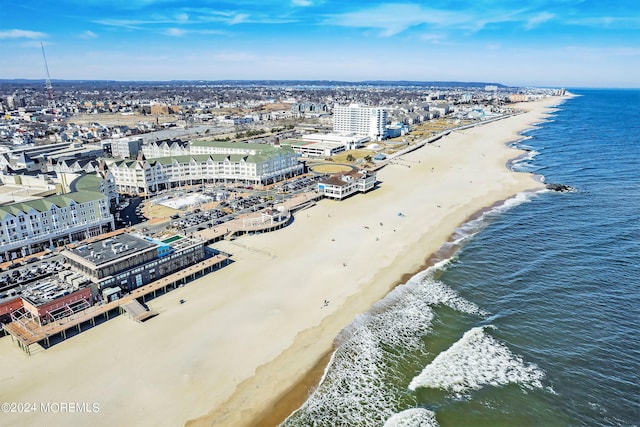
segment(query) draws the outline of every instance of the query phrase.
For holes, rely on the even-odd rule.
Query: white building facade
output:
[[[114,161],[108,166],[115,179],[118,192],[132,194],[152,194],[162,190],[185,185],[220,182],[233,182],[258,185],[271,183],[303,173],[304,165],[299,163],[297,154],[289,147],[274,147],[262,144],[226,143],[210,141],[197,141],[191,145],[191,154],[187,155],[146,159]]]
[[[102,234],[107,231],[114,229],[113,217],[109,210],[109,199],[101,193],[96,191],[80,191],[64,195],[47,197],[43,199],[17,203],[0,207],[0,246],[2,259],[6,261],[18,257],[22,257],[52,247]]]
[[[142,138],[135,138],[126,137],[122,138],[115,138],[110,140],[106,140],[103,142],[110,142],[112,155],[115,158],[135,158],[138,154],[142,147],[143,142]]]
[[[342,106],[336,105],[333,110],[334,123],[333,124],[333,132],[337,133],[361,135],[362,136],[367,136],[372,140],[380,140],[384,138],[387,121],[387,112],[385,109],[376,107],[362,107],[357,104],[352,104],[348,106]]]
[[[372,172],[363,171],[354,171],[344,174],[337,174],[318,182],[318,193],[325,197],[337,200],[341,200],[358,192],[364,193],[374,188],[376,181],[376,174]]]
[[[154,158],[186,155],[190,154],[190,147],[188,142],[179,140],[163,140],[159,141],[155,141],[147,143],[142,146],[142,151],[146,158]]]

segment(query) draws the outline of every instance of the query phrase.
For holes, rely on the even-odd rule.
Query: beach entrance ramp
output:
[[[130,317],[134,320],[138,322],[142,322],[158,314],[158,313],[149,310],[144,306],[135,298],[120,305],[122,311],[126,313]]]

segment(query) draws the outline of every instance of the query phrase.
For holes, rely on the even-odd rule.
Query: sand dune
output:
[[[321,201],[316,207],[296,214],[293,225],[273,233],[247,237],[215,246],[233,255],[234,264],[149,303],[160,315],[141,325],[121,316],[29,358],[8,338],[0,339],[0,395],[5,402],[97,402],[100,412],[1,414],[2,425],[133,425],[176,426],[181,424],[227,426],[247,425],[269,412],[286,391],[292,387],[332,348],[332,341],[339,331],[383,296],[407,273],[418,271],[428,255],[436,251],[462,222],[478,211],[519,192],[541,186],[530,175],[510,172],[505,163],[521,154],[504,143],[518,139],[517,132],[543,119],[547,107],[560,103],[559,97],[526,104],[529,113],[455,133],[408,155],[378,173],[379,189],[341,202]]]

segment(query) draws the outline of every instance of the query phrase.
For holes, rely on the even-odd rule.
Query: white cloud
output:
[[[546,12],[542,12],[528,19],[525,25],[526,30],[530,30],[542,24],[555,18],[557,15],[550,13]]]
[[[12,30],[0,31],[0,39],[15,39],[24,38],[31,39],[46,38],[49,36],[45,33],[27,30],[14,29]]]
[[[632,28],[637,29],[640,25],[640,17],[636,16],[617,17],[609,16],[600,16],[598,17],[573,18],[564,22],[567,24],[572,25],[602,28],[609,28],[615,25],[618,29],[623,28]]]
[[[151,23],[147,21],[135,20],[111,19],[102,19],[93,21],[94,23],[109,26],[131,29],[140,29],[142,25]]]
[[[241,13],[237,13],[228,23],[230,25],[234,25],[246,22],[248,21],[249,15]]]
[[[291,4],[294,6],[304,7],[313,6],[313,1],[309,0],[291,0]]]
[[[95,33],[89,30],[87,30],[79,35],[80,38],[87,39],[94,39],[98,37],[99,36]]]
[[[165,3],[170,3],[175,0],[110,0],[108,4],[112,10],[136,10],[144,8],[160,6]],[[85,6],[105,6],[105,0],[69,0],[70,3],[76,3]]]
[[[181,13],[175,16],[178,22],[186,23],[189,19],[189,15],[186,13]]]
[[[453,12],[430,9],[426,9],[419,5],[415,4],[381,4],[373,8],[331,16],[325,23],[340,26],[359,28],[376,28],[382,30],[381,35],[386,36],[392,36],[402,32],[412,27],[425,24],[429,24],[437,26],[452,25],[458,25],[469,20],[467,16]]]
[[[180,37],[185,35],[186,33],[186,31],[178,28],[170,28],[165,31],[165,33],[166,35],[176,37]]]
[[[439,33],[426,33],[428,34],[424,34],[420,35],[420,40],[428,42],[435,44],[439,44],[443,42],[446,38],[445,34]]]

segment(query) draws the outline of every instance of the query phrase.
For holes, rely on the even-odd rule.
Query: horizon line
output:
[[[430,85],[434,86],[439,85],[447,85],[451,86],[460,85],[483,85],[487,86],[495,85],[502,88],[523,88],[544,89],[563,88],[567,90],[582,90],[605,89],[628,90],[640,90],[640,87],[610,86],[568,86],[560,85],[552,86],[544,85],[540,86],[532,85],[506,85],[502,83],[475,81],[451,80],[405,80],[407,79],[393,80],[378,79],[376,80],[351,80],[329,79],[181,79],[159,80],[152,79],[147,80],[89,79],[67,79],[53,78],[50,82],[103,82],[126,83],[171,83],[188,82],[190,83],[201,82],[213,83],[218,82],[239,82],[243,83],[254,82],[277,82],[282,83],[289,82],[312,83],[328,83],[369,84],[400,83]],[[0,78],[0,83],[13,82],[38,82],[43,81],[46,79],[34,78]]]

